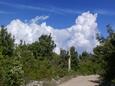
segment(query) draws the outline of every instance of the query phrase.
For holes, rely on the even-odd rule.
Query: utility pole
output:
[[[68,64],[68,73],[71,69],[71,53],[69,48],[69,53]]]

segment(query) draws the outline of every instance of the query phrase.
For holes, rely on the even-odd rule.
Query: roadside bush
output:
[[[22,68],[22,64],[20,63],[21,62],[16,59],[9,59],[5,61],[3,73],[3,79],[4,85],[2,86],[17,86],[24,85],[24,81],[23,78],[24,72]]]

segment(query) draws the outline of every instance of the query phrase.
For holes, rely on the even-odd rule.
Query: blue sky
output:
[[[106,34],[105,27],[107,24],[111,24],[114,28],[115,26],[115,10],[114,12],[115,6],[115,0],[0,0],[0,24],[3,25],[7,25],[12,20],[17,18],[23,20],[21,21],[28,20],[29,20],[35,17],[36,16],[49,16],[49,18],[50,19],[46,20],[47,24],[53,27],[61,29],[64,28],[68,27],[74,24],[75,22],[75,18],[82,13],[86,11],[89,11],[94,13],[98,13],[97,21],[99,30],[104,36]]]
[[[77,52],[89,51],[87,52],[92,52],[94,47],[96,47],[99,43],[96,38],[97,31],[98,32],[100,32],[103,36],[107,36],[106,30],[106,26],[107,24],[111,24],[115,31],[115,0],[0,0],[0,25],[6,25],[8,31],[14,36],[15,36],[15,43],[19,43],[21,39],[27,43],[31,43],[37,40],[43,34],[52,34],[52,38],[56,44],[57,45],[55,49],[53,50],[59,54],[60,48],[67,49],[72,46],[73,46],[79,51]],[[38,20],[39,23],[41,18],[42,22],[39,24],[34,21]],[[94,15],[98,13],[98,16]]]

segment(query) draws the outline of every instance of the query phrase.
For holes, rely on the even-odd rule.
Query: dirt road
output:
[[[98,86],[98,77],[100,76],[96,75],[91,75],[89,76],[79,76],[68,81],[63,83],[64,84],[58,85],[61,86]]]

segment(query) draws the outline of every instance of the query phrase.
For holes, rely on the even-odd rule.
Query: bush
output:
[[[3,76],[4,86],[19,86],[24,84],[23,76],[24,72],[22,68],[22,64],[16,59],[8,59],[10,60],[6,60],[4,66],[4,71]]]

